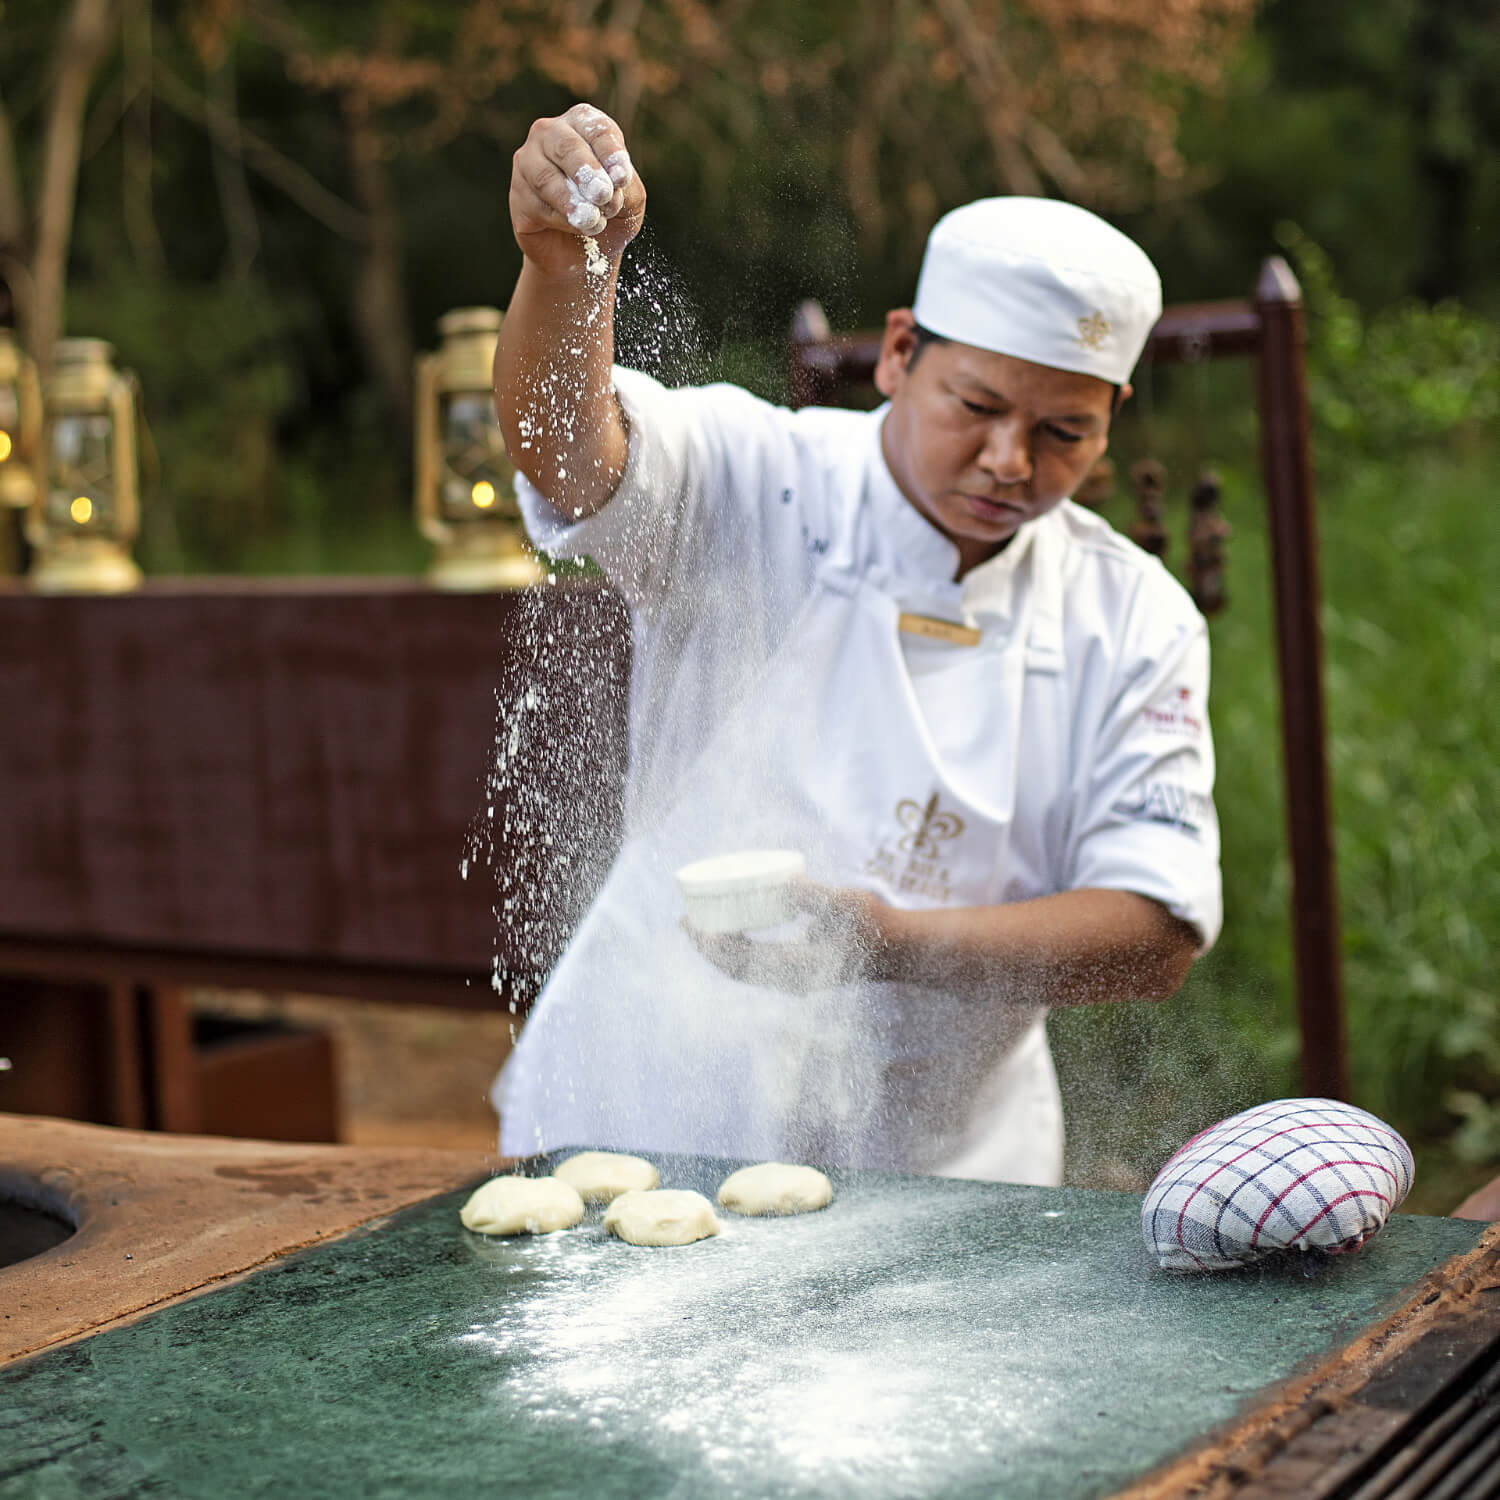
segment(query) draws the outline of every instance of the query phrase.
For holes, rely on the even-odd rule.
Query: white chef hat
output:
[[[1162,308],[1160,278],[1148,257],[1132,240],[1087,210],[1056,200],[1022,197],[996,197],[975,201],[943,216],[930,232],[912,313],[920,326],[953,341],[1121,384],[1127,382]]]

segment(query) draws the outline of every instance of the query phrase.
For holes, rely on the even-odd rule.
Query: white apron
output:
[[[1019,883],[1009,845],[1016,807],[1023,685],[1028,668],[1057,673],[1061,654],[1060,623],[1044,605],[991,631],[945,670],[966,674],[996,769],[983,801],[945,777],[911,685],[898,634],[899,600],[849,567],[855,519],[821,567],[797,619],[648,829],[628,839],[529,1019],[495,1089],[503,1151],[514,1155],[575,1145],[798,1161],[1048,1184],[1060,1181],[1063,1143],[1060,1098],[1043,1028],[1045,1010],[1013,997],[962,998],[920,985],[836,984],[799,996],[731,980],[701,956],[683,930],[674,870],[709,855],[768,846],[803,850],[812,880],[867,889],[906,909],[994,904],[1013,898]],[[1034,724],[1025,729],[1063,743],[1065,724]]]

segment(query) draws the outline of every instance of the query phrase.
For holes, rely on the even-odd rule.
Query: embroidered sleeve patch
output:
[[[1141,712],[1146,726],[1161,732],[1190,739],[1201,737],[1205,730],[1205,718],[1190,688],[1182,686],[1171,690],[1169,694],[1145,706]]]

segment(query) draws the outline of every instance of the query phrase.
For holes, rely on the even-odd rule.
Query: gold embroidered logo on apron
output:
[[[944,847],[961,836],[965,828],[964,819],[954,812],[939,810],[938,796],[935,792],[924,805],[911,799],[902,799],[895,808],[896,821],[907,831],[896,840],[894,849],[881,845],[865,865],[865,873],[888,884],[895,892],[919,896],[936,903],[946,903],[954,897],[951,873],[942,860]]]
[[[903,799],[896,807],[897,819],[909,832],[899,840],[898,847],[904,852],[932,859],[939,858],[940,851],[939,844],[953,839],[963,832],[964,822],[956,814],[938,811],[938,798],[935,792],[924,807],[909,799]]]

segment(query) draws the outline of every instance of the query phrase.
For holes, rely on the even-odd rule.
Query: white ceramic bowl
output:
[[[698,861],[678,869],[676,878],[689,924],[705,932],[735,932],[776,926],[797,915],[789,894],[792,884],[805,874],[805,856],[799,852],[787,850],[760,850],[725,854]]]

